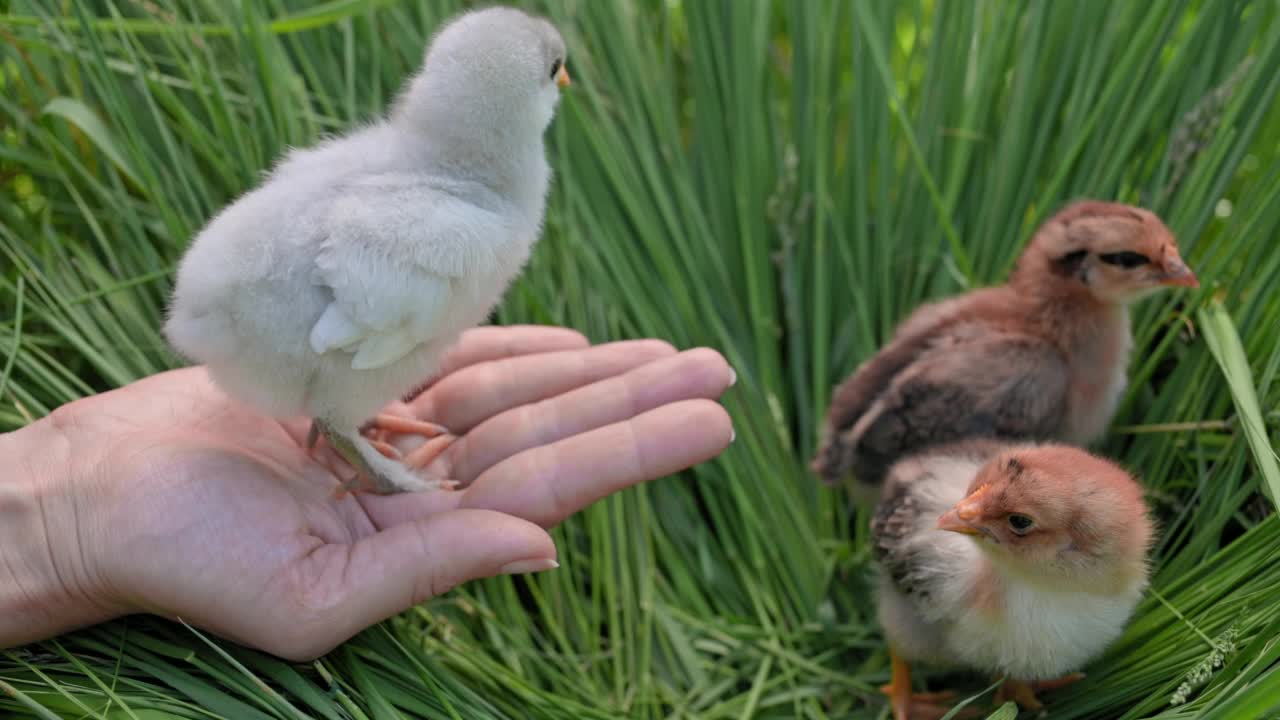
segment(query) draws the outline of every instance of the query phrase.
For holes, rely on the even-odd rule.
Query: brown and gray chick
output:
[[[1132,343],[1127,305],[1164,286],[1198,287],[1197,278],[1182,260],[1173,234],[1153,212],[1119,203],[1081,201],[1064,208],[1037,229],[1006,285],[981,289],[920,307],[899,327],[893,339],[834,391],[820,447],[810,467],[831,484],[839,481],[851,471],[860,482],[877,485],[892,462],[919,449],[975,436],[1011,440],[1056,440],[1085,445],[1105,432],[1126,385],[1126,367]]]

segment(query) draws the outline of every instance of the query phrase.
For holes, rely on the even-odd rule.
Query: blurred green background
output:
[[[888,663],[869,592],[872,575],[865,518],[805,473],[831,386],[877,348],[900,318],[922,300],[1001,280],[1033,227],[1070,198],[1093,197],[1143,204],[1164,216],[1204,285],[1198,291],[1161,294],[1136,308],[1132,381],[1104,450],[1141,475],[1161,524],[1152,590],[1124,637],[1075,686],[1049,696],[1052,718],[1267,718],[1280,706],[1280,522],[1275,517],[1280,355],[1280,27],[1276,0],[947,2],[932,0],[569,0],[525,3],[562,29],[574,80],[548,137],[555,177],[544,238],[497,320],[572,325],[598,341],[651,335],[722,350],[741,378],[726,399],[739,439],[719,460],[601,502],[555,531],[562,569],[533,577],[475,582],[371,630],[314,664],[290,665],[151,618],[131,618],[0,655],[0,716],[85,718],[884,718]],[[257,181],[283,151],[378,116],[419,61],[426,39],[459,1],[0,0],[0,430],[15,429],[67,401],[173,366],[158,330],[178,256],[206,219]],[[986,687],[982,678],[937,678],[973,692]]]

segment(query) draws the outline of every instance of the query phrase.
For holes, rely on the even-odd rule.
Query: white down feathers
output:
[[[542,137],[559,98],[550,68],[564,57],[563,43],[549,23],[510,9],[496,8],[463,15],[435,37],[423,71],[411,81],[388,119],[309,149],[292,151],[261,185],[224,210],[198,235],[181,263],[165,333],[182,355],[207,365],[215,381],[230,393],[276,416],[306,415],[350,431],[433,374],[445,349],[466,329],[483,321],[526,261],[540,231],[549,177]]]

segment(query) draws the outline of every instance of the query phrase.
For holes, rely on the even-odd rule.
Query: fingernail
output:
[[[736,431],[731,428],[731,434],[729,442],[729,444],[733,444],[736,439]]]
[[[536,558],[517,561],[502,566],[499,570],[499,574],[522,574],[539,572],[554,569],[559,567],[558,563],[555,559],[541,558]]]
[[[737,381],[737,374],[735,370],[730,366],[730,378],[728,386],[731,387],[735,385]]]

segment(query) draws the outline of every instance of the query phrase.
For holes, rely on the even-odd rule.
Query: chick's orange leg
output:
[[[456,436],[450,435],[442,435],[432,438],[406,455],[403,461],[407,468],[414,469],[423,468],[427,466],[456,440]]]
[[[401,458],[402,454],[397,448],[384,440],[376,439],[370,439],[369,442],[380,454],[390,459],[397,460]]]
[[[1082,672],[1073,672],[1059,678],[1036,681],[1029,683],[1036,692],[1047,692],[1062,688],[1083,680],[1087,676]]]
[[[998,704],[1012,699],[1022,708],[1035,711],[1043,709],[1043,703],[1037,698],[1037,693],[1055,690],[1077,682],[1086,676],[1082,673],[1076,672],[1059,678],[1028,682],[1009,679],[1004,682],[998,692],[996,697]]]
[[[1013,700],[1019,707],[1033,711],[1043,710],[1043,705],[1039,700],[1034,689],[1028,683],[1014,680],[1006,680],[1001,686],[997,692],[995,699],[997,705]]]
[[[449,434],[448,430],[439,424],[395,415],[388,413],[380,413],[373,419],[372,424],[374,428],[391,432],[406,434],[416,434],[428,438]]]
[[[335,477],[339,479],[338,484],[333,494],[335,500],[344,499],[347,495],[373,491],[374,483],[362,473],[356,472],[350,479],[342,480],[343,472],[340,461],[335,458],[336,452],[331,448],[319,449],[314,441],[308,441],[308,453],[314,457]],[[392,447],[392,451],[398,452]]]
[[[911,689],[911,672],[910,665],[891,649],[891,683],[881,687],[880,691],[889,697],[894,720],[936,720],[946,715],[949,709],[936,703],[953,698],[954,692],[913,693]]]
[[[387,442],[380,435],[383,434],[379,431],[368,439],[372,446],[381,454],[390,459],[397,460],[401,458],[402,454],[396,447]],[[305,447],[308,454],[312,457],[316,457],[320,432],[317,426],[313,423],[307,437]],[[334,467],[326,462],[327,466],[331,471]]]
[[[333,494],[333,499],[340,500],[350,495],[355,495],[363,493],[372,493],[376,491],[376,483],[365,474],[357,472],[350,479],[344,480],[340,480]]]
[[[392,433],[419,435],[427,439],[425,443],[406,454],[402,461],[407,468],[414,469],[426,467],[457,438],[446,429],[438,424],[388,413],[381,413],[374,418],[365,434],[379,451],[393,459],[400,459],[399,453],[392,455],[387,452],[387,448],[395,449],[388,442]]]
[[[891,650],[891,680],[889,684],[881,687],[880,691],[889,697],[892,711],[895,720],[909,720],[910,716],[911,694],[911,672],[910,665],[898,655],[895,651]]]

